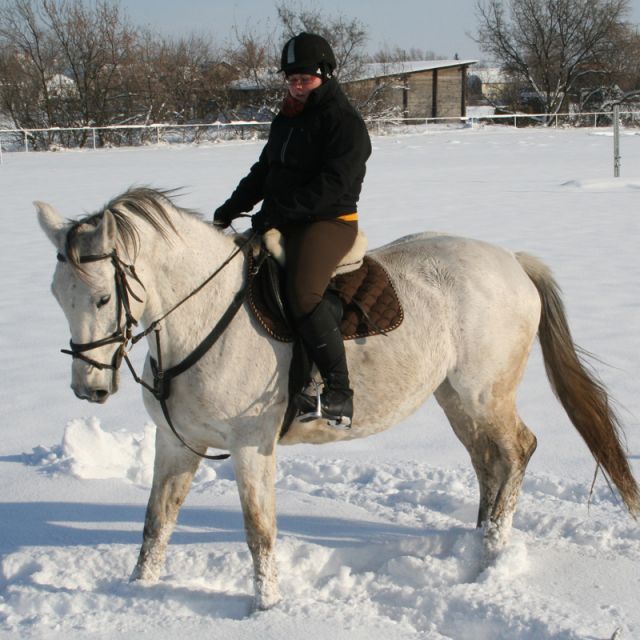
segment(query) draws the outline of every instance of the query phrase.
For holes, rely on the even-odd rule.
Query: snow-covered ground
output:
[[[433,401],[401,425],[371,439],[334,445],[282,447],[279,454],[279,564],[284,602],[272,610],[251,615],[251,569],[231,467],[228,462],[203,464],[181,514],[160,583],[153,586],[127,583],[138,552],[151,473],[154,428],[143,410],[139,390],[126,372],[121,391],[103,407],[81,403],[70,392],[70,360],[58,352],[69,340],[64,318],[49,292],[55,252],[38,228],[31,200],[46,200],[69,218],[96,209],[132,184],[185,188],[179,204],[211,214],[258,155],[261,142],[242,142],[196,147],[166,147],[54,153],[5,153],[0,171],[0,289],[2,293],[0,332],[2,437],[0,441],[0,638],[173,638],[178,637],[347,639],[584,639],[640,639],[640,530],[599,477],[589,500],[595,464],[550,392],[537,348],[518,396],[522,414],[540,441],[525,480],[511,544],[490,570],[478,572],[479,535],[475,530],[477,485],[466,454]],[[488,127],[376,138],[361,204],[362,220],[373,247],[404,234],[429,229],[474,237],[537,255],[550,264],[563,288],[575,340],[607,362],[594,364],[620,405],[632,466],[640,477],[640,206],[640,137],[629,132],[622,139],[622,178],[613,179],[611,132]]]

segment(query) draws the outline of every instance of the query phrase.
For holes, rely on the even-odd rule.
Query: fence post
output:
[[[3,163],[2,143],[2,138],[0,135],[0,165],[4,164]]]
[[[24,138],[25,148],[25,152],[27,152],[29,151],[28,146],[28,140],[27,133],[28,132],[24,131]]]
[[[614,144],[614,177],[620,177],[620,156],[619,137],[620,133],[619,128],[620,108],[617,103],[613,108],[613,122]]]

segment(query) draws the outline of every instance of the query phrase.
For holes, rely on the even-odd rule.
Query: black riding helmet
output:
[[[330,77],[337,66],[335,56],[329,43],[321,36],[314,34],[303,32],[289,39],[283,49],[281,59],[281,70],[287,75],[302,73],[319,76],[325,79]]]

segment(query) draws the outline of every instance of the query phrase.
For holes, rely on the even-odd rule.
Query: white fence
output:
[[[92,148],[147,145],[152,144],[162,144],[195,143],[228,139],[238,139],[253,138],[268,131],[270,122],[234,122],[230,123],[196,124],[178,125],[171,124],[127,125],[96,127],[61,127],[42,129],[0,129],[0,151],[5,150],[27,151],[43,149],[76,148]]]
[[[101,127],[80,127],[37,129],[0,129],[0,158],[3,151],[29,151],[45,149],[74,148],[93,148],[169,144],[193,144],[230,139],[252,139],[267,136],[270,122],[243,122],[176,125],[172,124],[128,125]],[[564,113],[551,116],[540,114],[473,115],[454,118],[425,118],[368,120],[367,124],[371,131],[380,135],[409,130],[413,131],[457,127],[472,127],[490,124],[518,127],[530,126],[575,127],[613,126],[613,111],[582,113]],[[640,111],[620,111],[620,118],[625,126],[640,126]]]

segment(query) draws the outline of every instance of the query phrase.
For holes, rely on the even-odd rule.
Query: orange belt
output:
[[[339,215],[337,219],[347,221],[357,221],[358,219],[358,214],[356,211],[355,213],[345,214],[340,216]]]

